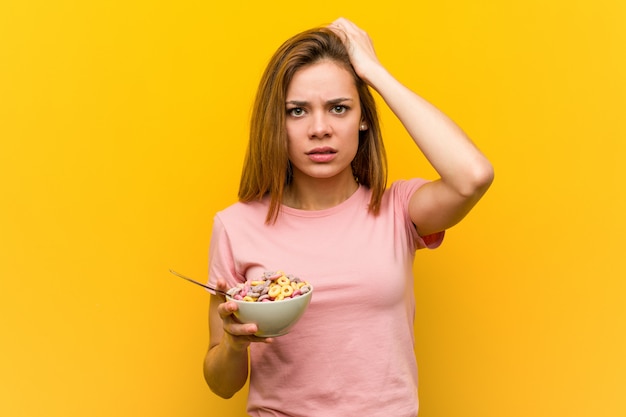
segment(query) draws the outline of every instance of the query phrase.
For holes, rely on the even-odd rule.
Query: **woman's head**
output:
[[[353,173],[358,182],[373,189],[370,211],[377,213],[386,183],[386,160],[374,98],[365,82],[357,76],[351,64],[347,50],[342,41],[334,32],[327,28],[319,28],[303,32],[286,41],[273,55],[262,77],[253,107],[250,130],[250,138],[244,164],[239,192],[240,201],[249,201],[258,200],[269,194],[271,200],[267,221],[273,221],[277,217],[285,186],[292,182],[288,152],[288,140],[285,127],[287,114],[286,107],[286,97],[289,86],[294,76],[299,70],[322,61],[329,61],[343,68],[351,74],[359,96],[361,111],[361,118],[368,128],[360,133],[358,149],[352,164]]]

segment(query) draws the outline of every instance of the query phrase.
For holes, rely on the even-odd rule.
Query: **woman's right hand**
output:
[[[252,323],[242,324],[234,315],[238,308],[237,304],[232,301],[227,301],[225,297],[220,295],[214,295],[212,301],[218,301],[217,309],[217,313],[222,323],[221,327],[223,331],[222,339],[222,343],[226,343],[231,349],[238,350],[244,350],[253,342],[271,343],[274,339],[264,337],[254,336],[258,329],[256,324]],[[217,289],[224,291],[228,289],[225,281],[221,279],[217,281]],[[210,318],[212,328],[218,323],[214,318]]]
[[[209,314],[210,335],[209,348],[204,361],[204,377],[213,392],[224,398],[229,398],[237,392],[245,385],[248,375],[248,354],[247,349],[250,343],[257,342],[270,343],[274,340],[270,338],[263,338],[253,335],[258,329],[256,324],[243,324],[237,320],[234,314],[237,310],[237,303],[226,300],[225,296],[211,295]],[[226,281],[220,279],[217,283],[217,289],[227,291]]]

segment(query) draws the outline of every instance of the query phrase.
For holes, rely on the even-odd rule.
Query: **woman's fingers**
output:
[[[359,76],[364,77],[372,66],[378,66],[380,65],[371,39],[367,33],[352,22],[344,18],[339,18],[329,25],[329,28],[335,32],[343,41],[349,54],[352,65]]]
[[[239,345],[246,345],[252,342],[263,342],[265,343],[272,342],[272,338],[265,338],[253,335],[259,330],[255,323],[242,323],[238,321],[234,314],[237,310],[237,304],[231,301],[226,301],[219,304],[217,308],[218,313],[222,319],[224,332],[230,337],[233,342]],[[217,289],[222,289],[226,286],[221,287],[218,281]]]

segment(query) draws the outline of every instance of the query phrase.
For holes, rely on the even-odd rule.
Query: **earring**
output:
[[[360,131],[364,131],[367,130],[367,124],[365,123],[361,123],[360,127],[359,128]]]

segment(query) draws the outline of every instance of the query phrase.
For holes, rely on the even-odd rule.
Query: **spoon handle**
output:
[[[224,296],[227,296],[227,293],[216,288],[212,286],[201,283],[183,275],[171,269],[170,268],[169,272],[177,276],[195,284],[215,292]]]

